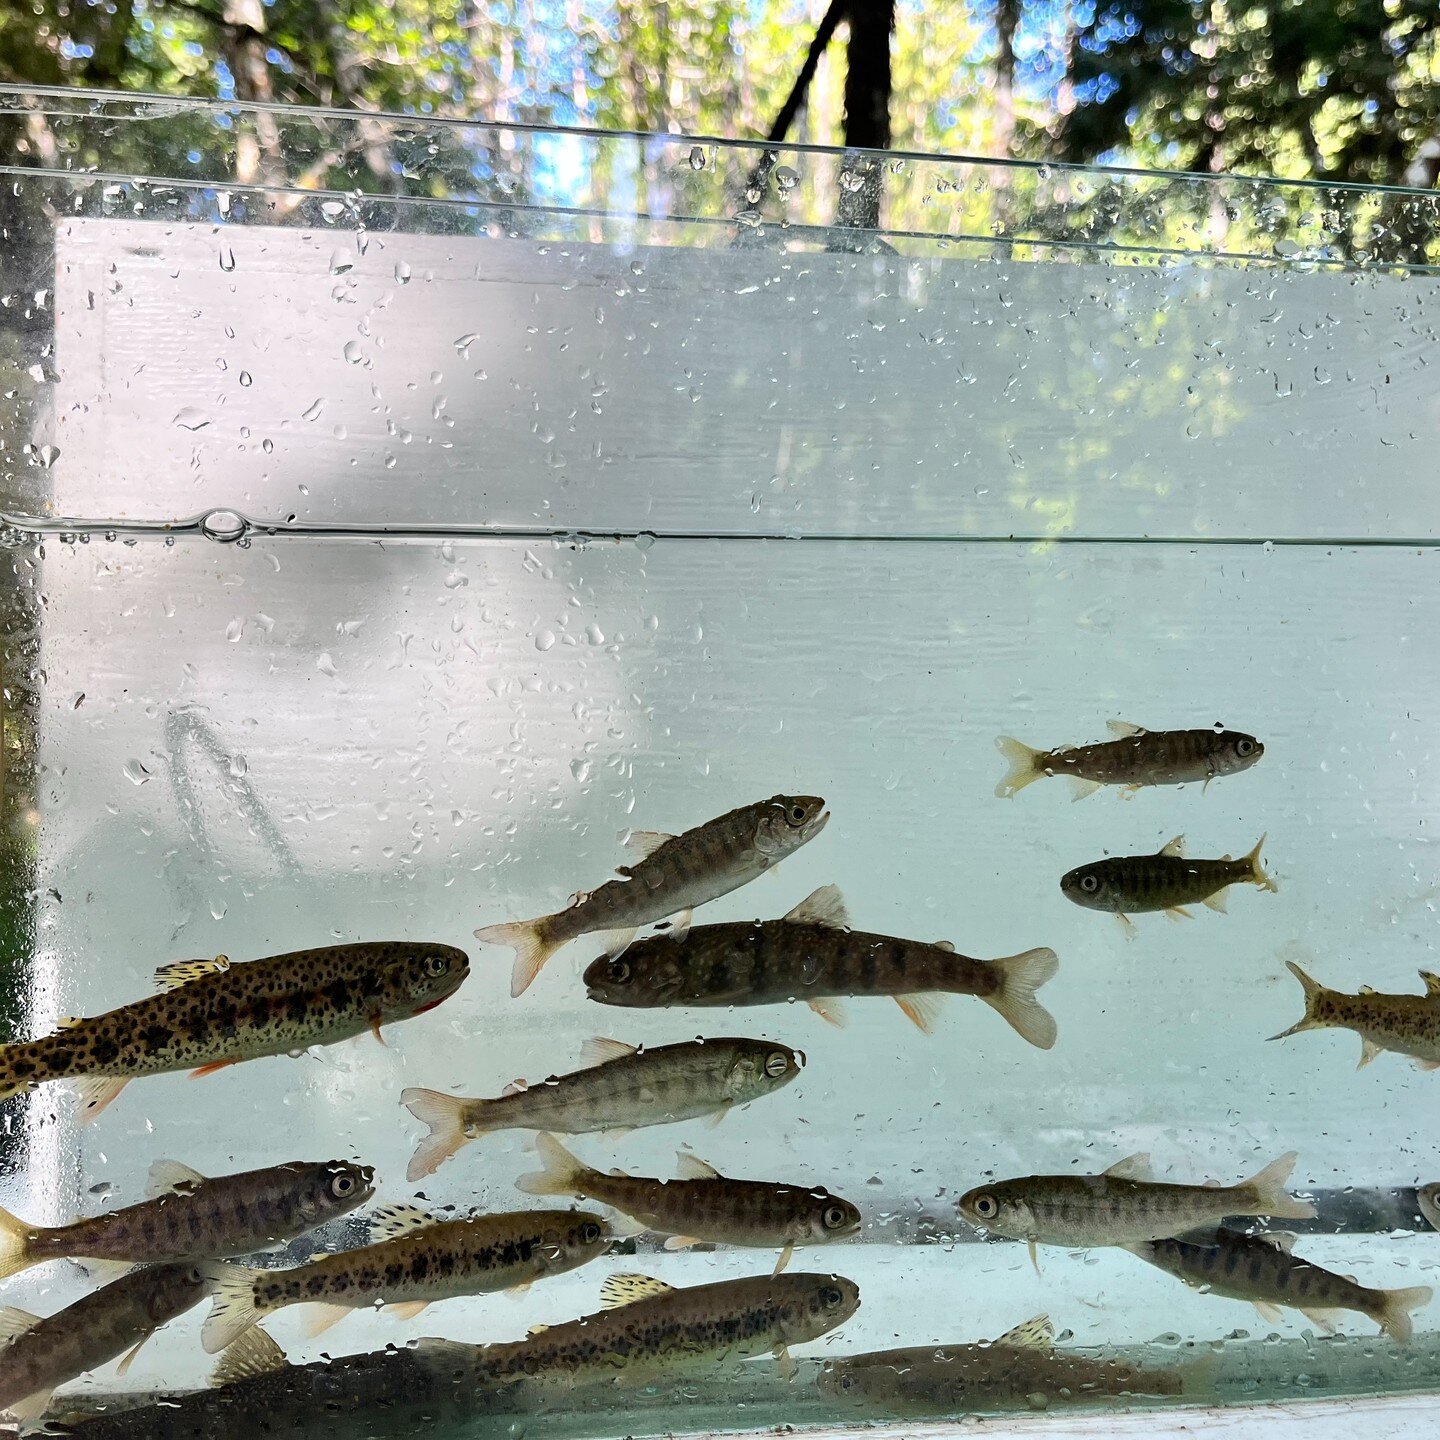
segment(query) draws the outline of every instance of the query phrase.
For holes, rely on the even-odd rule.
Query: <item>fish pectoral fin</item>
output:
[[[629,1239],[643,1234],[650,1229],[649,1225],[633,1217],[617,1212],[609,1221],[609,1229],[614,1236],[621,1239]]]
[[[1166,916],[1173,921],[1187,920],[1194,917],[1191,911],[1181,906],[1172,906],[1165,909]]]
[[[1369,1064],[1381,1054],[1383,1048],[1369,1039],[1362,1036],[1362,1046],[1360,1058],[1356,1066],[1357,1070],[1363,1068]]]
[[[787,1242],[778,1257],[771,1275],[779,1275],[787,1268],[794,1254],[794,1242]]]
[[[533,1286],[533,1281],[523,1281],[507,1289],[506,1293],[513,1300],[518,1300],[527,1296]]]
[[[89,1076],[78,1080],[76,1086],[81,1107],[80,1124],[89,1124],[112,1104],[129,1082],[129,1077]]]
[[[1016,1326],[992,1342],[994,1346],[1052,1349],[1055,1341],[1055,1330],[1048,1314],[1040,1314]]]
[[[1207,907],[1222,914],[1228,913],[1227,906],[1228,887],[1218,891],[1203,899],[1202,903]]]
[[[324,1333],[349,1315],[352,1307],[331,1302],[320,1301],[308,1304],[303,1330],[307,1337],[313,1339]]]
[[[1144,727],[1120,720],[1112,720],[1105,723],[1108,733],[1115,739],[1123,739],[1148,733]]]
[[[721,1179],[720,1172],[713,1166],[691,1153],[682,1151],[677,1153],[677,1178],[688,1181]]]
[[[19,1422],[28,1423],[37,1420],[43,1416],[48,1408],[54,1393],[54,1386],[37,1391],[30,1395],[11,1403],[8,1408],[10,1415]]]
[[[810,999],[807,1003],[810,1009],[828,1023],[837,1028],[844,1028],[847,1023],[847,1015],[843,1001],[838,997],[818,997]]]
[[[231,966],[228,957],[221,955],[211,958],[194,959],[175,962],[158,968],[153,976],[162,990],[173,989],[213,974],[223,973]]]
[[[1070,781],[1072,792],[1072,801],[1077,802],[1087,798],[1101,788],[1101,782],[1087,779],[1076,775],[1065,777]]]
[[[148,1173],[147,1198],[153,1199],[173,1193],[190,1191],[206,1183],[206,1177],[187,1165],[177,1161],[162,1159],[153,1163]]]
[[[639,1301],[673,1293],[676,1288],[661,1280],[639,1273],[620,1273],[609,1276],[601,1287],[601,1304],[603,1309],[617,1309]]]
[[[418,1205],[407,1203],[397,1203],[381,1207],[371,1217],[369,1225],[369,1237],[372,1244],[398,1238],[439,1223],[438,1218]]]
[[[788,1381],[793,1379],[798,1370],[798,1366],[785,1343],[773,1347],[772,1355],[782,1376]]]
[[[1183,858],[1185,851],[1185,838],[1183,834],[1178,834],[1163,845],[1157,853],[1162,856],[1174,858]]]
[[[945,997],[942,993],[920,993],[894,996],[896,1003],[909,1020],[925,1035],[933,1034],[943,1008]]]
[[[1041,1274],[1040,1268],[1038,1262],[1038,1254],[1037,1243],[1033,1240],[1027,1241],[1027,1248],[1030,1260],[1037,1276]]]
[[[677,1251],[691,1248],[703,1242],[695,1237],[677,1235],[673,1235],[666,1238],[663,1248],[668,1251]]]
[[[1270,1302],[1261,1300],[1252,1302],[1254,1308],[1261,1319],[1271,1324],[1281,1323],[1284,1317],[1281,1308]]]
[[[678,942],[687,938],[693,923],[694,912],[693,907],[688,907],[676,913],[669,931],[669,936]]]
[[[190,1075],[190,1079],[202,1079],[240,1062],[235,1059],[225,1059],[206,1064],[192,1071]]]
[[[288,1369],[289,1362],[283,1350],[265,1331],[257,1327],[246,1332],[223,1351],[212,1373],[211,1384],[218,1387]]]
[[[622,843],[624,848],[635,864],[642,862],[653,854],[665,844],[677,837],[665,832],[638,830],[631,830]],[[628,874],[629,870],[621,870],[621,874]]]
[[[399,1320],[404,1321],[413,1320],[426,1310],[431,1302],[427,1300],[416,1300],[389,1304],[385,1306],[386,1313],[392,1315]]]
[[[1375,995],[1381,993],[1374,987],[1367,984],[1363,984],[1358,987],[1358,993],[1362,995]]]
[[[1432,1071],[1440,1068],[1440,1060],[1420,1059],[1416,1058],[1415,1063],[1416,1068],[1422,1071]]]
[[[130,1272],[135,1266],[137,1262],[104,1258],[94,1258],[87,1257],[74,1261],[86,1276],[102,1283],[109,1283]]]
[[[1337,1323],[1344,1311],[1332,1309],[1321,1309],[1300,1307],[1300,1313],[1324,1334],[1331,1335],[1335,1334],[1338,1328]]]
[[[638,927],[621,927],[605,932],[602,936],[606,957],[614,959],[622,955],[633,942],[638,931]]]
[[[1138,1152],[1116,1162],[1103,1172],[1104,1176],[1112,1178],[1146,1182],[1154,1180],[1151,1156],[1145,1152]]]
[[[704,1121],[706,1128],[712,1129],[718,1127],[724,1120],[733,1107],[733,1102],[728,1102],[719,1108]]]
[[[631,1126],[609,1127],[602,1131],[596,1132],[597,1137],[612,1143],[618,1142],[632,1133],[635,1127]]]
[[[1129,916],[1121,912],[1116,912],[1116,919],[1120,924],[1127,939],[1133,940],[1137,933],[1137,928]]]
[[[849,927],[850,922],[845,902],[840,888],[832,883],[818,888],[805,898],[783,917],[784,922],[812,924],[842,930]]]
[[[127,1374],[136,1358],[148,1342],[151,1336],[147,1335],[126,1352],[117,1365],[116,1373],[117,1377],[123,1377]]]
[[[612,1038],[596,1036],[585,1041],[580,1052],[580,1063],[582,1067],[589,1068],[639,1053],[637,1047]]]

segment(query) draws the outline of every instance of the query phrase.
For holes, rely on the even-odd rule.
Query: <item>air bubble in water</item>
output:
[[[246,519],[232,510],[218,509],[203,516],[199,522],[200,533],[206,538],[219,543],[233,543],[243,538],[249,529],[249,525]]]

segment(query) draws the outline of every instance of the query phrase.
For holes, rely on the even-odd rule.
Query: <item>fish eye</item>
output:
[[[790,1067],[790,1057],[783,1052],[777,1051],[771,1053],[767,1058],[765,1064],[765,1073],[772,1078],[777,1078],[787,1073]]]
[[[609,965],[607,971],[607,978],[614,983],[621,984],[628,984],[632,977],[633,972],[630,963],[623,959],[615,959]]]
[[[983,1219],[993,1219],[998,1213],[999,1206],[995,1197],[987,1193],[977,1197],[973,1203],[974,1212]]]
[[[789,813],[789,818],[793,824],[797,825],[803,823],[806,813],[804,807],[797,805],[793,805]]]
[[[852,1389],[855,1383],[855,1377],[850,1374],[842,1374],[839,1383],[842,1389],[848,1392]]]
[[[846,1222],[847,1217],[844,1209],[838,1205],[832,1204],[825,1209],[822,1215],[822,1222],[826,1228],[837,1229],[843,1226]]]
[[[601,1237],[602,1233],[601,1228],[593,1222],[588,1222],[581,1229],[580,1234],[582,1242],[586,1244],[596,1243]]]
[[[431,976],[438,977],[445,974],[449,968],[449,962],[444,956],[432,954],[426,957],[424,962],[427,973]]]
[[[837,1287],[827,1286],[820,1290],[819,1299],[824,1308],[836,1308],[843,1302],[843,1295]]]
[[[1081,889],[1087,893],[1093,893],[1097,891],[1099,887],[1099,879],[1091,873],[1083,877],[1080,883]]]
[[[1255,742],[1247,737],[1241,737],[1235,744],[1235,751],[1239,756],[1244,757],[1249,755],[1255,751]]]
[[[342,1173],[334,1176],[331,1180],[330,1187],[332,1194],[339,1198],[348,1197],[355,1189],[355,1179],[347,1173]]]

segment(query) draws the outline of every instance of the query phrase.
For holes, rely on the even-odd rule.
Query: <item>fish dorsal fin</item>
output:
[[[527,1081],[523,1079],[517,1079],[506,1084],[501,1091],[502,1097],[509,1097],[524,1093],[528,1090],[529,1086]]]
[[[62,1031],[76,1028],[84,1023],[85,1017],[77,1016],[68,1016],[62,1017],[55,1022],[55,1027],[57,1031]]]
[[[1269,1232],[1253,1237],[1286,1254],[1292,1253],[1296,1238],[1295,1234],[1287,1232]]]
[[[677,1156],[678,1178],[682,1180],[712,1180],[721,1178],[720,1172],[708,1163],[696,1156],[687,1152],[679,1152]]]
[[[957,953],[953,943],[947,940],[938,940],[933,943],[933,948],[952,954]]]
[[[1107,722],[1107,730],[1113,739],[1123,739],[1148,733],[1145,728],[1131,723],[1119,720],[1112,720]]]
[[[177,1192],[187,1192],[205,1184],[207,1177],[190,1167],[174,1160],[162,1159],[153,1163],[148,1173],[147,1198],[153,1199]]]
[[[40,1323],[40,1317],[15,1307],[0,1307],[0,1341],[8,1342],[25,1333]]]
[[[381,1207],[372,1216],[369,1223],[369,1234],[373,1244],[397,1238],[441,1223],[437,1217],[417,1205],[402,1202]]]
[[[1148,1153],[1140,1152],[1120,1160],[1103,1172],[1106,1177],[1136,1181],[1150,1181],[1153,1177],[1151,1158]]]
[[[638,1048],[616,1039],[604,1037],[592,1037],[585,1042],[581,1050],[580,1059],[582,1067],[592,1067],[600,1065],[638,1053]]]
[[[602,1286],[601,1297],[602,1308],[617,1309],[640,1301],[674,1293],[675,1287],[653,1277],[635,1273],[622,1273],[609,1276]]]
[[[1379,993],[1374,987],[1367,984],[1362,984],[1359,988],[1358,993],[1364,995],[1375,995]]]
[[[482,1347],[437,1337],[426,1337],[414,1342],[413,1350],[430,1361],[462,1367],[472,1364]]]
[[[677,837],[669,833],[652,831],[632,830],[622,845],[636,864],[642,862],[664,845]]]
[[[194,959],[175,962],[158,968],[155,973],[155,981],[164,989],[174,989],[209,975],[221,973],[229,969],[230,962],[227,956],[220,955],[210,959]]]
[[[1006,1332],[992,1343],[999,1346],[1035,1348],[1053,1348],[1056,1332],[1048,1314],[1040,1314]]]
[[[850,921],[843,896],[837,885],[829,884],[815,890],[782,918],[787,922],[815,924],[837,929],[848,928]]]
[[[1440,997],[1440,975],[1421,969],[1418,973],[1425,986],[1426,995],[1430,997]]]
[[[1163,856],[1183,859],[1185,840],[1183,835],[1177,835],[1160,848],[1158,853]]]
[[[257,1326],[247,1331],[223,1350],[210,1379],[214,1386],[223,1386],[277,1372],[289,1368],[289,1362],[283,1350],[265,1331]]]

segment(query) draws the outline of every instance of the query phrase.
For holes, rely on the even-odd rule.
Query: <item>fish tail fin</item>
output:
[[[402,1092],[401,1101],[414,1117],[430,1127],[430,1133],[418,1146],[407,1168],[407,1180],[412,1183],[432,1173],[474,1138],[476,1133],[473,1121],[466,1113],[475,1109],[477,1102],[422,1088],[409,1088]]]
[[[255,1271],[242,1265],[219,1263],[204,1267],[203,1274],[214,1287],[213,1307],[202,1328],[202,1343],[206,1352],[213,1355],[224,1351],[258,1322],[261,1312],[255,1301]]]
[[[1027,785],[1044,777],[1046,772],[1039,763],[1045,752],[1032,748],[1010,736],[999,736],[996,741],[996,745],[1009,765],[1009,769],[996,788],[995,794],[1002,798],[1012,797]]]
[[[551,936],[548,916],[528,921],[503,923],[477,929],[473,934],[483,943],[511,948],[515,955],[512,973],[512,998],[521,995],[533,982],[546,962],[565,941]]]
[[[1252,849],[1244,858],[1248,862],[1250,869],[1249,878],[1252,883],[1273,893],[1278,893],[1279,887],[1266,871],[1261,861],[1261,852],[1267,835],[1262,834]]]
[[[6,1210],[0,1208],[0,1279],[8,1278],[38,1263],[39,1257],[34,1252],[33,1246],[39,1232]]]
[[[1055,1019],[1036,998],[1036,991],[1058,973],[1058,958],[1053,950],[1043,947],[988,962],[991,967],[999,971],[1002,981],[997,992],[983,998],[1029,1043],[1041,1049],[1051,1049],[1055,1043],[1057,1032]]]
[[[1430,1303],[1433,1295],[1432,1288],[1427,1286],[1381,1291],[1383,1299],[1377,1313],[1373,1317],[1381,1327],[1382,1332],[1397,1340],[1409,1340],[1413,1332],[1412,1313]]]
[[[515,1181],[517,1189],[525,1193],[538,1196],[554,1196],[575,1194],[587,1168],[552,1135],[540,1132],[536,1139],[536,1149],[542,1163],[542,1170],[523,1175]]]
[[[1297,1152],[1292,1151],[1282,1155],[1262,1169],[1243,1186],[1253,1206],[1253,1213],[1276,1218],[1310,1219],[1315,1217],[1316,1211],[1310,1202],[1294,1199],[1286,1189],[1298,1157]]]
[[[1321,998],[1327,994],[1326,988],[1312,978],[1295,962],[1287,961],[1287,967],[1302,985],[1305,1011],[1300,1021],[1269,1039],[1276,1040],[1313,1029],[1328,1027],[1332,1022],[1319,1016],[1317,1012]]]

